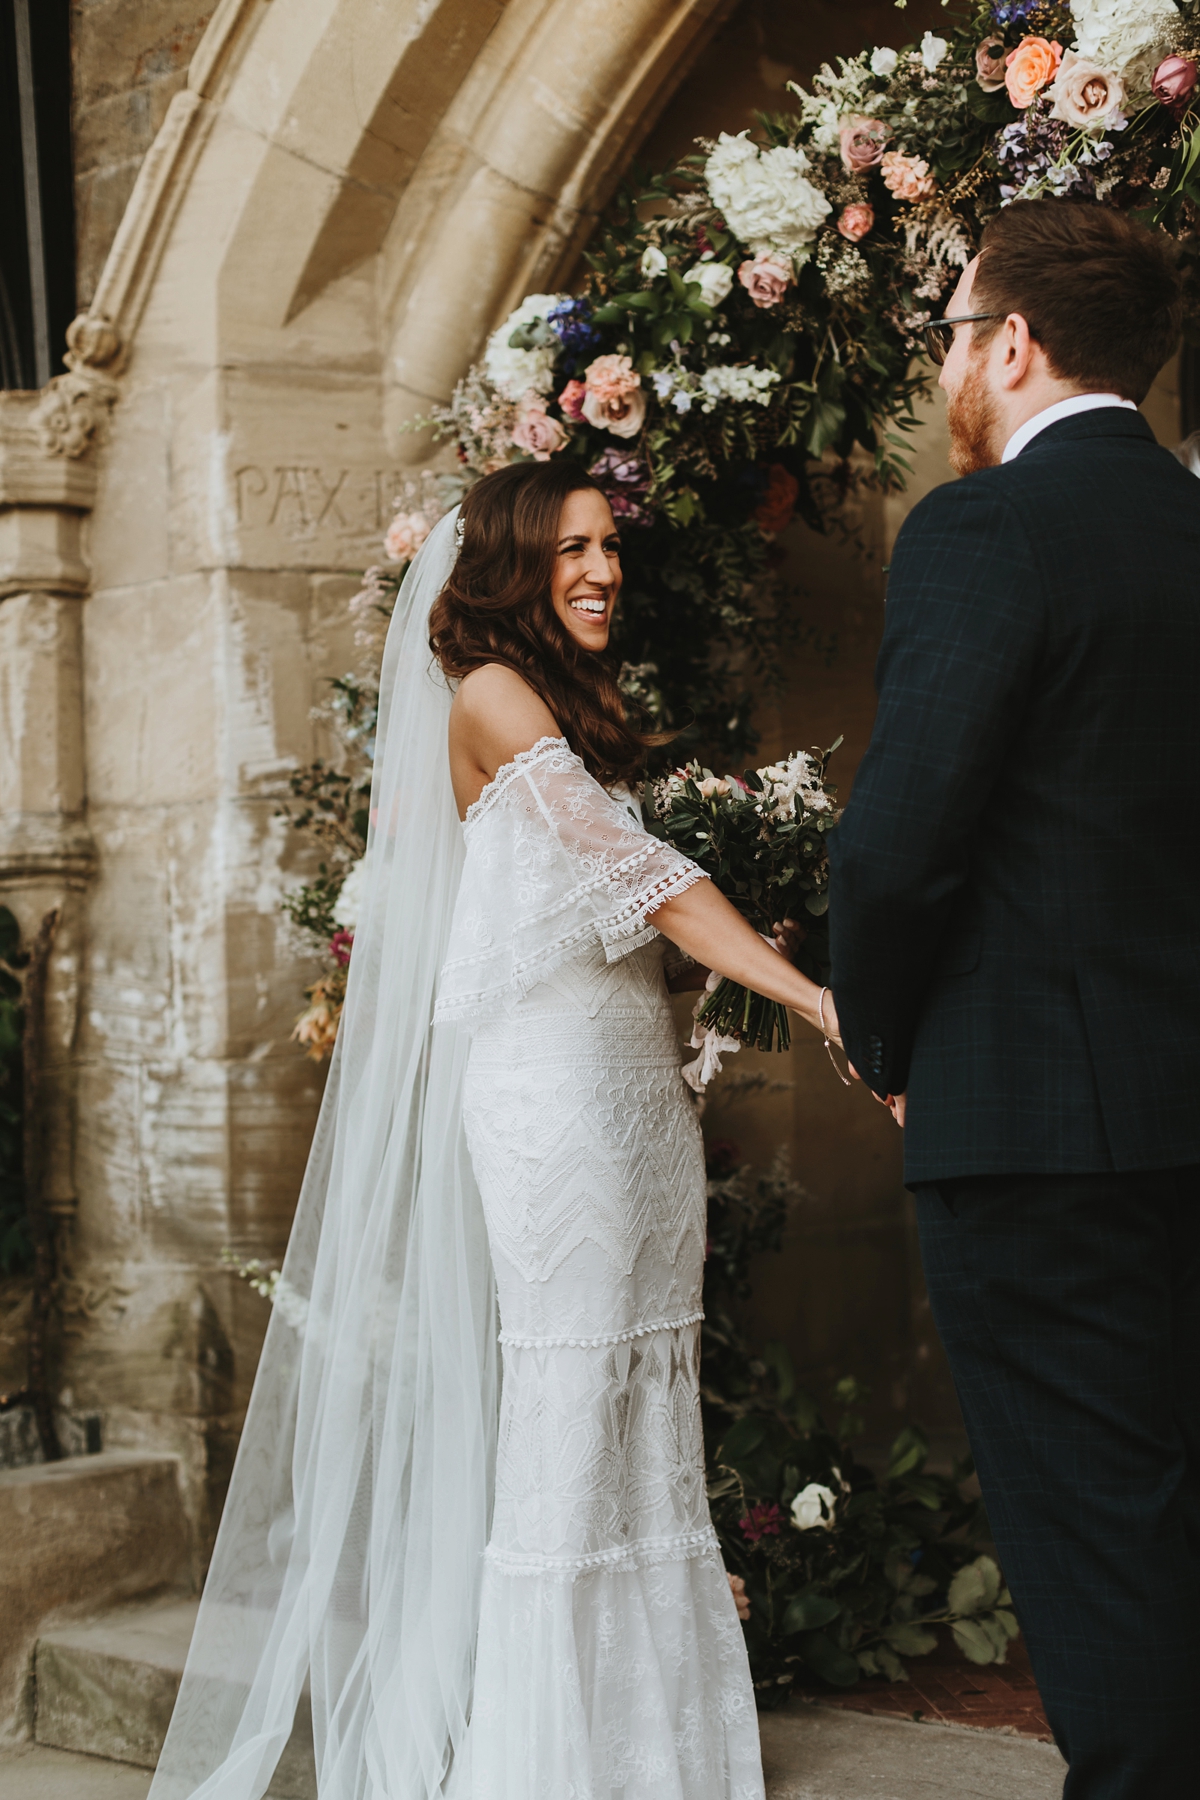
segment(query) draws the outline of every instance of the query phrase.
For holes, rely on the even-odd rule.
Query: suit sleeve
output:
[[[915,508],[899,534],[889,577],[884,634],[876,671],[879,702],[874,731],[843,817],[831,838],[830,920],[833,990],[847,1055],[878,1094],[905,1092],[916,1029],[949,918],[970,871],[973,838],[1026,706],[1044,635],[1040,574],[1021,520],[989,474],[938,489]]]

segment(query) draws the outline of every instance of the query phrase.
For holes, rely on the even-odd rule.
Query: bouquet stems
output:
[[[699,1023],[717,1030],[720,1035],[738,1039],[743,1044],[762,1051],[787,1050],[790,1045],[790,1026],[786,1006],[769,999],[727,978],[723,978],[704,1002],[697,1015]]]

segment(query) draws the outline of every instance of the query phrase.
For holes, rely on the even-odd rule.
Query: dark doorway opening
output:
[[[0,387],[39,388],[60,370],[66,330],[75,312],[75,273],[69,0],[0,0]]]

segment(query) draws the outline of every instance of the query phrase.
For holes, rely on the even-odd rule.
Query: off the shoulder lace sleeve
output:
[[[436,1019],[476,1021],[502,1011],[584,945],[597,941],[612,962],[658,935],[649,920],[657,907],[706,877],[696,864],[653,836],[591,776],[563,739],[543,739],[503,768],[468,813],[465,825],[466,858],[436,1005]]]

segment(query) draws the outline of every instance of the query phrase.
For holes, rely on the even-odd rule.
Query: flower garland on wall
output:
[[[654,669],[667,723],[692,726],[685,749],[726,767],[751,746],[752,694],[775,655],[787,608],[770,604],[771,541],[797,511],[815,526],[828,522],[852,483],[902,484],[904,441],[927,376],[913,361],[922,327],[944,303],[991,216],[1014,197],[1065,196],[1131,209],[1180,236],[1192,233],[1200,194],[1200,116],[1195,109],[1200,6],[1190,0],[1085,0],[1054,6],[1028,0],[979,0],[948,14],[945,30],[899,50],[879,45],[821,71],[788,112],[717,141],[667,175],[647,178],[620,197],[590,254],[581,294],[532,294],[503,322],[434,425],[453,442],[468,478],[521,458],[576,457],[603,483],[622,529],[626,585],[617,631],[628,663]]]
[[[361,852],[378,653],[401,576],[434,521],[472,479],[514,460],[574,456],[603,484],[621,528],[625,582],[615,632],[628,704],[651,724],[679,729],[669,760],[732,768],[754,748],[753,702],[777,674],[791,620],[772,542],[796,514],[823,528],[855,484],[902,485],[904,441],[929,377],[917,362],[921,328],[944,304],[990,218],[1012,199],[1054,196],[1121,207],[1180,239],[1186,263],[1194,263],[1200,200],[1200,0],[976,0],[947,13],[945,30],[899,50],[878,45],[820,71],[786,114],[761,119],[758,133],[724,134],[667,174],[646,176],[619,197],[593,245],[581,293],[530,294],[489,338],[482,357],[427,423],[456,446],[459,479],[426,473],[401,500],[385,544],[391,566],[370,571],[353,605],[369,670],[335,684],[333,722],[343,739],[349,776],[318,766],[294,778],[295,820],[334,851],[316,883],[289,898],[288,911],[327,951],[332,967],[312,991],[300,1036],[317,1058],[333,1045],[352,930],[353,888],[339,908],[339,885]]]

